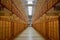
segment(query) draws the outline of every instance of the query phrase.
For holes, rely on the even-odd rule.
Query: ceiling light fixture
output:
[[[32,15],[32,6],[28,6],[28,14],[31,15]]]
[[[27,4],[33,4],[33,1],[35,0],[27,0]]]

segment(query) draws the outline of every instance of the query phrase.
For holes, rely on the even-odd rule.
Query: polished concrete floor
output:
[[[23,33],[21,34],[16,38],[13,40],[45,40],[42,36],[35,31],[32,27],[28,27],[25,31],[21,32]]]

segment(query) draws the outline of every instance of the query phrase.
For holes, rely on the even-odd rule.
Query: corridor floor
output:
[[[39,36],[39,32],[38,34],[34,29],[35,28],[29,27],[23,32],[21,33],[23,34],[21,34],[16,38],[13,40],[45,40],[40,34]]]

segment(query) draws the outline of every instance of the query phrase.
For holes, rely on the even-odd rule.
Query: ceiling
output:
[[[26,0],[22,0],[22,2],[25,8],[27,15],[29,15],[28,12],[28,6],[32,6],[32,14],[34,12],[34,8],[36,4],[37,0]],[[31,1],[34,3],[32,4],[28,4],[28,2],[32,2]]]

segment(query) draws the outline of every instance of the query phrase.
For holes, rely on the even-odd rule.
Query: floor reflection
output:
[[[24,32],[21,33],[23,34],[21,34],[16,38],[13,40],[45,40],[42,36],[37,33],[32,27],[28,27]]]

